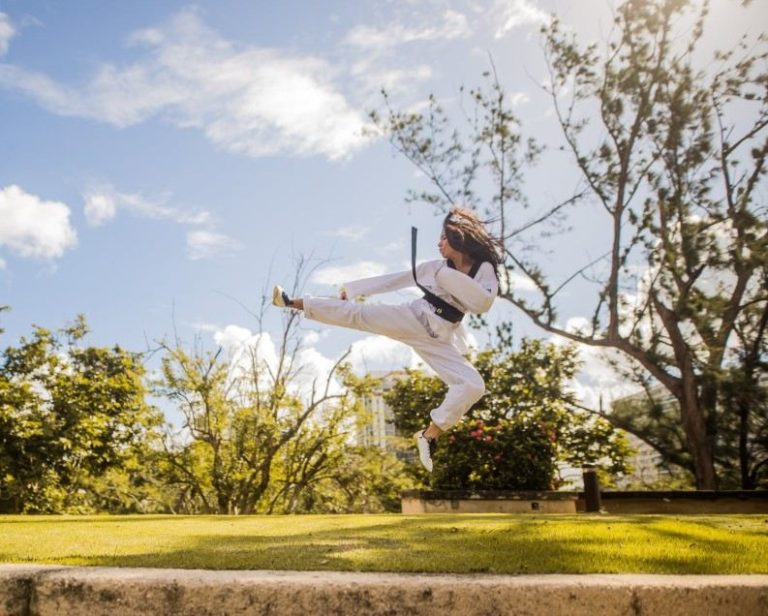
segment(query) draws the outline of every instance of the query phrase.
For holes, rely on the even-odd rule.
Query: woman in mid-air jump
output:
[[[442,259],[430,261],[415,265],[415,228],[413,236],[412,270],[343,283],[339,299],[307,297],[291,299],[279,285],[273,289],[273,304],[280,307],[303,310],[306,317],[321,322],[386,336],[410,346],[437,374],[449,388],[442,403],[430,412],[431,424],[414,435],[421,462],[428,471],[432,472],[432,454],[430,445],[446,430],[457,423],[473,404],[483,396],[485,389],[483,378],[464,356],[467,351],[465,332],[461,324],[465,312],[479,314],[489,310],[498,292],[497,268],[500,262],[499,245],[472,211],[456,207],[445,217],[438,246]],[[366,304],[350,301],[355,298],[394,291],[415,285],[424,292],[424,296],[409,303],[400,305]]]

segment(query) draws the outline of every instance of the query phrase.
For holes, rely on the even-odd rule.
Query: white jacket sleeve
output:
[[[385,293],[398,290],[413,285],[413,279],[411,271],[384,275],[347,282],[342,285],[347,292],[347,296],[351,299],[361,296],[365,296]]]
[[[379,294],[395,291],[405,288],[416,286],[411,269],[410,270],[346,282],[341,287],[347,291],[347,295],[349,299],[354,299],[355,297]],[[417,265],[417,274],[420,280],[426,275],[430,268],[435,269],[437,261],[425,262]]]
[[[498,284],[493,267],[490,263],[484,262],[480,267],[474,279],[460,271],[446,267],[440,268],[436,275],[436,280],[439,285],[457,299],[473,313],[478,314],[486,312],[490,309],[498,292]]]

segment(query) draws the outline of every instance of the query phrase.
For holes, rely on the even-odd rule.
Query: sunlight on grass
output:
[[[485,515],[413,516],[390,515],[217,517],[213,516],[55,516],[0,516],[0,562],[22,563],[225,569],[265,569],[439,572],[552,573],[608,573],[725,574],[768,573],[768,517],[761,515],[658,516],[654,515],[601,516],[575,515]]]

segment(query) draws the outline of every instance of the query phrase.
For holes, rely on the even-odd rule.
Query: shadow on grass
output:
[[[0,515],[0,526],[8,524],[23,524],[58,525],[71,523],[75,524],[94,523],[115,523],[158,522],[158,521],[199,519],[199,516],[186,515],[172,516],[161,514],[100,515],[85,515],[67,514],[59,515],[45,514],[41,515],[29,514],[16,514],[12,515]],[[213,516],[206,516],[213,521],[217,518]],[[225,515],[220,519],[228,519]]]
[[[472,573],[605,573],[634,572],[679,574],[768,573],[768,538],[731,536],[726,528],[700,521],[682,521],[677,528],[667,528],[675,520],[662,516],[623,516],[619,518],[588,516],[445,515],[380,519],[355,526],[344,526],[344,518],[325,517],[323,521],[339,521],[339,528],[303,532],[275,531],[274,519],[264,519],[270,526],[269,532],[260,532],[256,523],[251,534],[220,534],[218,521],[234,524],[243,518],[204,518],[214,523],[210,533],[200,533],[198,528],[190,529],[190,534],[171,536],[171,543],[160,536],[154,545],[140,553],[121,553],[121,545],[113,538],[102,554],[61,556],[45,562],[122,567],[168,567],[179,568],[374,571]],[[311,518],[282,518],[286,525],[309,523]],[[116,518],[128,524],[143,518]],[[81,524],[108,519],[100,518],[80,520]],[[0,561],[11,555],[0,552]],[[174,522],[164,517],[165,524]]]

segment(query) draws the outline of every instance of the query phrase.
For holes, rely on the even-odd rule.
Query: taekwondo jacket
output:
[[[483,261],[474,278],[448,266],[447,260],[441,259],[420,263],[415,269],[420,284],[437,296],[464,312],[479,314],[489,311],[498,292],[498,283],[492,263]],[[349,299],[390,292],[416,285],[411,270],[347,282],[342,285]],[[456,345],[462,353],[467,351],[467,339],[466,332],[460,323],[453,324],[434,314],[434,308],[422,297],[411,303],[412,308],[422,314],[426,314],[432,328],[441,330],[452,329]]]

